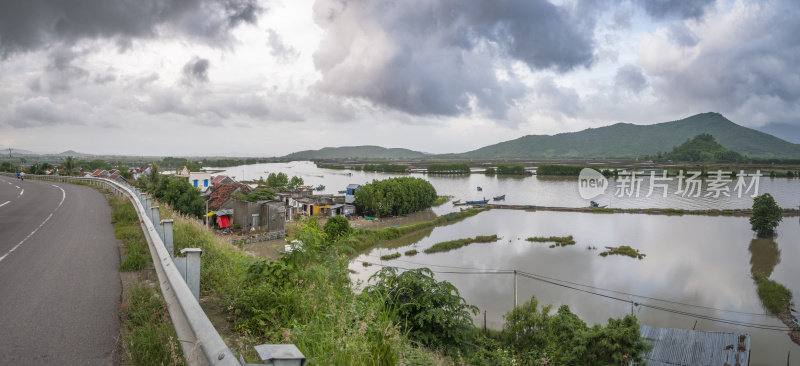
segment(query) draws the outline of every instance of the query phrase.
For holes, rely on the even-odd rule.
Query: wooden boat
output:
[[[504,200],[505,198],[505,194],[503,195],[493,197],[493,200],[496,201]]]
[[[467,201],[466,200],[466,204],[469,205],[483,205],[488,203],[490,201],[487,199],[483,199],[485,200]]]
[[[325,190],[325,186],[324,185],[320,185],[316,187],[315,190],[317,191],[321,191]]]

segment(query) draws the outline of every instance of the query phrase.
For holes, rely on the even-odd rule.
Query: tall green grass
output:
[[[131,202],[125,198],[115,197],[111,197],[108,202],[112,207],[112,225],[113,223],[116,238],[122,241],[125,247],[125,257],[119,265],[119,271],[137,271],[145,268],[151,259],[147,242],[139,224],[139,218]]]
[[[167,310],[166,305],[156,291],[146,286],[139,284],[129,290],[127,299],[121,306],[120,311],[124,321],[123,323],[121,353],[127,364],[138,365],[185,365],[185,361]]]
[[[768,310],[774,314],[777,314],[789,308],[792,297],[792,293],[783,285],[769,278],[761,272],[753,272],[753,278],[757,285],[757,292],[763,304]]]

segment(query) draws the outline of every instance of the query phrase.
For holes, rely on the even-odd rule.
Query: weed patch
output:
[[[478,236],[474,238],[469,238],[459,239],[437,243],[430,247],[424,250],[424,253],[429,254],[441,252],[445,252],[457,249],[468,245],[474,243],[487,243],[494,242],[500,239],[498,237],[495,233],[495,235],[485,236]]]

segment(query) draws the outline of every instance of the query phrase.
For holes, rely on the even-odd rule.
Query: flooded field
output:
[[[776,317],[765,314],[750,275],[753,269],[766,273],[800,297],[800,222],[797,217],[786,217],[778,229],[779,237],[774,240],[755,239],[746,217],[664,216],[637,214],[603,214],[491,210],[452,225],[424,230],[387,243],[357,257],[350,265],[355,280],[365,281],[383,265],[405,268],[429,267],[437,272],[436,277],[453,282],[467,301],[482,310],[475,323],[482,324],[485,310],[488,327],[501,328],[503,315],[514,305],[514,275],[509,273],[484,273],[499,270],[517,270],[517,292],[519,305],[534,295],[543,303],[568,306],[588,323],[605,323],[609,317],[618,317],[634,312],[644,325],[690,329],[745,332],[752,334],[752,365],[784,365],[791,351],[791,365],[800,365],[800,347],[791,342],[785,332],[769,328],[786,328]],[[475,174],[464,176],[405,174],[429,179],[440,195],[450,195],[463,200],[506,194],[504,203],[570,207],[584,207],[589,203],[580,197],[576,178],[516,177],[498,177]],[[233,167],[222,172],[240,179],[256,179],[277,171],[302,177],[307,185],[326,185],[325,194],[335,194],[351,183],[361,184],[400,175],[320,169],[308,161]],[[705,197],[707,181],[703,184],[703,196],[690,198],[675,194],[677,182],[668,182],[668,197],[662,197],[660,189],[647,198],[648,186],[643,184],[639,197],[615,197],[615,182],[612,178],[606,194],[596,199],[602,205],[619,208],[733,209],[752,207],[750,194],[741,197]],[[771,179],[762,177],[759,181],[759,193],[771,193],[782,207],[795,208],[800,204],[800,179]],[[423,254],[423,250],[438,242],[494,234],[503,238],[495,243],[477,243],[445,253]],[[363,225],[375,228],[406,224],[456,210],[450,203],[427,212]],[[641,260],[623,256],[599,256],[605,246],[630,246],[647,255]],[[546,243],[528,242],[526,238],[534,236],[566,236],[573,235],[576,245],[552,248]],[[382,262],[379,256],[417,249],[419,254]],[[362,262],[375,263],[366,268]]]
[[[290,176],[298,176],[304,179],[306,185],[317,186],[321,184],[327,186],[321,194],[336,194],[350,183],[363,184],[376,180],[399,176],[414,176],[429,180],[440,195],[450,195],[462,200],[490,199],[495,196],[506,195],[505,200],[497,203],[570,207],[586,207],[589,200],[582,199],[578,191],[577,177],[497,176],[488,176],[481,174],[462,175],[394,174],[342,170],[320,169],[311,162],[291,162],[247,165],[221,169],[221,174],[229,175],[237,179],[254,180],[260,177],[266,178],[268,174],[282,172]],[[706,197],[708,180],[704,181],[700,197],[686,197],[674,193],[678,190],[678,182],[674,179],[668,182],[667,197],[663,197],[663,189],[655,187],[649,198],[649,176],[643,181],[638,197],[634,194],[616,197],[617,180],[611,179],[605,194],[595,199],[602,205],[615,208],[668,208],[691,209],[727,209],[748,208],[752,206],[751,191],[740,198],[734,191],[736,178],[727,185],[732,196]],[[759,181],[759,193],[771,193],[781,207],[792,208],[800,207],[800,179],[773,178],[761,177]],[[484,190],[478,191],[479,185]]]
[[[576,213],[491,210],[452,225],[433,229],[410,240],[388,244],[391,249],[377,248],[356,258],[351,265],[355,279],[365,281],[383,265],[405,268],[428,267],[438,272],[435,277],[453,282],[467,301],[482,309],[475,324],[482,324],[485,310],[489,327],[501,328],[503,314],[512,308],[514,299],[514,274],[474,274],[494,270],[515,270],[536,275],[538,280],[517,275],[518,303],[522,303],[534,295],[543,303],[566,305],[589,323],[603,323],[610,317],[618,317],[634,312],[643,324],[688,329],[747,332],[753,336],[752,365],[786,364],[788,351],[793,351],[792,365],[800,365],[800,347],[791,342],[785,332],[761,329],[756,327],[784,327],[779,320],[766,314],[757,295],[750,274],[753,268],[769,274],[795,293],[800,295],[800,266],[795,259],[800,258],[800,223],[797,218],[786,218],[778,229],[780,236],[775,241],[754,239],[747,218],[725,217],[676,217],[629,214],[600,215]],[[497,243],[475,244],[445,253],[423,254],[422,250],[442,241],[493,234],[503,237]],[[604,246],[628,245],[647,255],[642,260],[621,256],[598,256]],[[574,236],[576,245],[551,248],[546,244],[525,241],[530,236],[568,236]],[[417,248],[419,255],[381,262],[379,256]],[[631,306],[629,300],[650,306]],[[362,260],[376,265],[363,267]],[[624,301],[604,297],[597,294],[618,298]],[[731,325],[722,321],[748,325]]]

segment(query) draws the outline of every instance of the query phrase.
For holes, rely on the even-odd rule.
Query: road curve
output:
[[[118,269],[119,254],[110,219],[111,210],[103,195],[90,187],[59,183],[18,179],[0,176],[0,365],[38,365],[51,363],[69,365],[109,365],[113,363],[113,353],[119,326],[118,309],[121,287]]]

